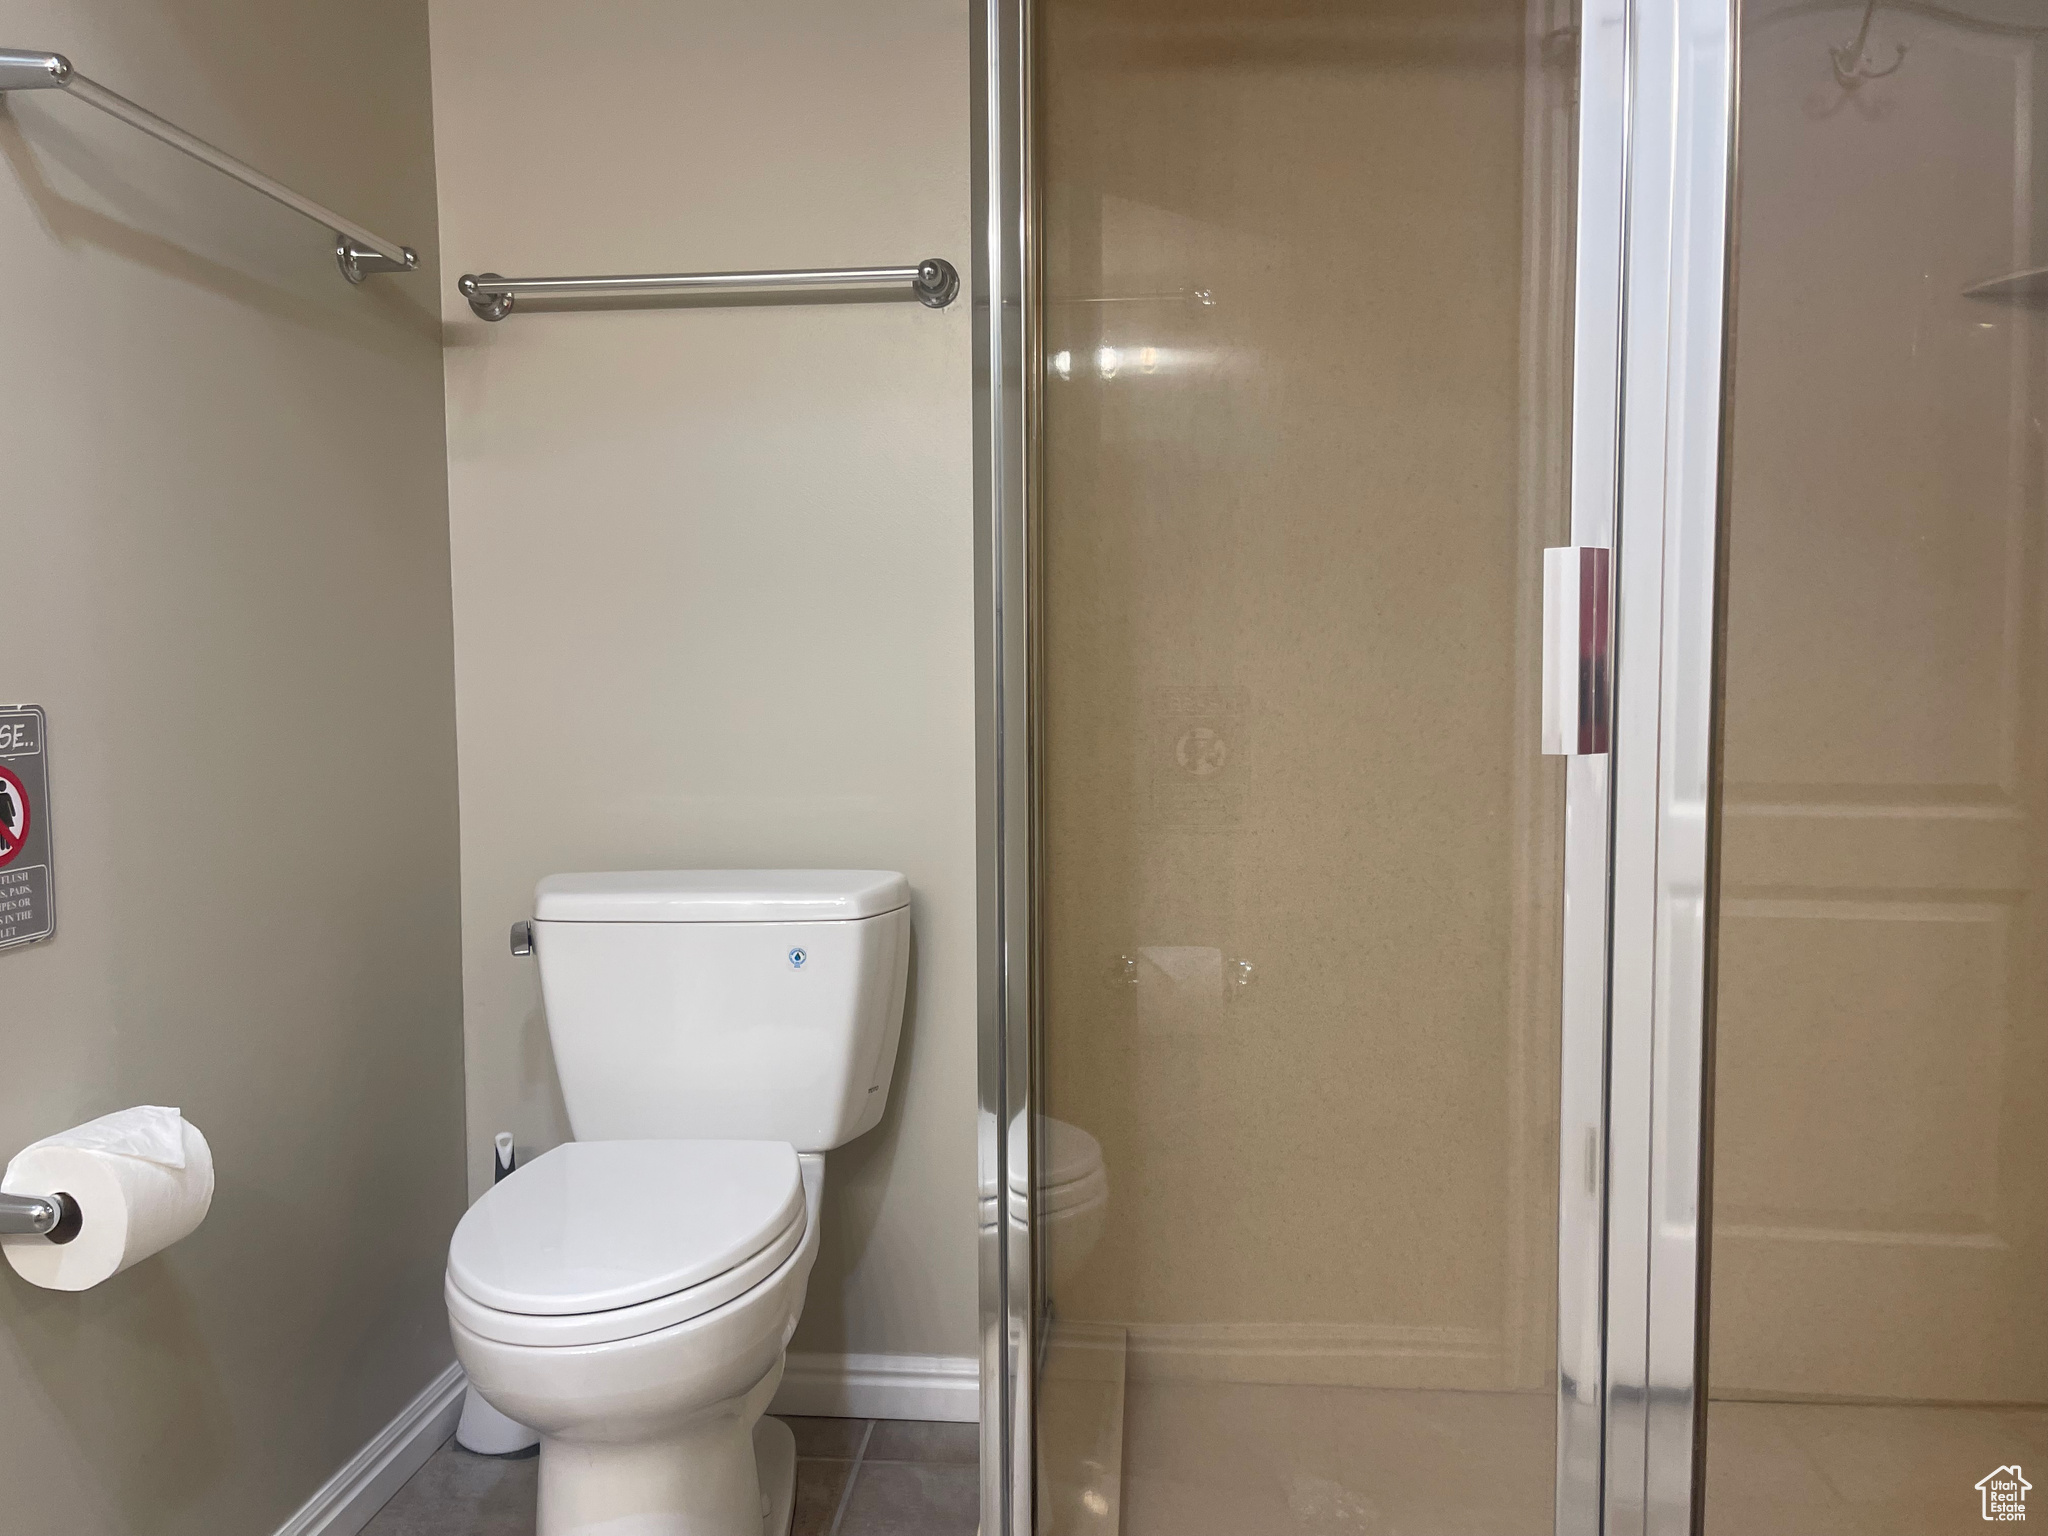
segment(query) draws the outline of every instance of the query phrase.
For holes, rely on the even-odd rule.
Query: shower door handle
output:
[[[1594,547],[1565,547],[1545,549],[1542,660],[1542,752],[1547,755],[1600,755],[1610,749],[1613,628],[1610,549]]]

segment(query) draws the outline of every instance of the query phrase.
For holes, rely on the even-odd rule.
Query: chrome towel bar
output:
[[[494,273],[463,275],[457,287],[480,319],[500,321],[513,311],[517,296],[555,297],[652,296],[788,293],[799,303],[810,293],[851,288],[902,288],[900,298],[913,298],[930,308],[946,308],[958,294],[960,283],[956,268],[941,258],[929,258],[913,266],[737,272],[568,277],[506,278]]]
[[[77,72],[64,55],[39,51],[0,50],[0,91],[59,89],[125,122],[332,230],[336,241],[335,257],[343,275],[353,284],[374,273],[408,271],[417,268],[417,255],[411,248],[384,238],[337,214]]]

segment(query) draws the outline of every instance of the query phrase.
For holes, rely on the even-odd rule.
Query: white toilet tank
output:
[[[863,870],[689,870],[555,875],[537,885],[533,929],[550,1037],[573,1134],[580,1141],[639,1139],[777,1140],[808,1153],[830,1150],[874,1127],[885,1107],[904,1011],[910,924],[908,883],[899,873]]]

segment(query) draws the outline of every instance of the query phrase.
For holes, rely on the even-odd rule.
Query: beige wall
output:
[[[1167,10],[1137,1],[1049,9],[1047,123],[1046,763],[1048,1109],[1101,1139],[1111,1191],[1107,1228],[1060,1298],[1061,1316],[1129,1325],[1133,1370],[1392,1385],[1529,1386],[1547,1370],[1554,1214],[1556,767],[1535,755],[1533,613],[1540,548],[1563,534],[1563,497],[1531,467],[1556,461],[1560,352],[1533,345],[1565,314],[1563,288],[1544,293],[1524,205],[1561,218],[1567,183],[1527,143],[1568,141],[1531,112],[1521,3]],[[1207,949],[1252,968],[1245,988],[1210,969],[1176,981],[1142,955],[1159,945]],[[1567,81],[1551,76],[1534,101],[1567,100]]]
[[[60,931],[52,942],[0,955],[0,1156],[70,1123],[139,1101],[180,1105],[212,1140],[219,1187],[208,1221],[184,1243],[86,1294],[45,1293],[0,1268],[0,1528],[22,1532],[215,1536],[273,1530],[451,1359],[439,1286],[447,1234],[462,1207],[456,796],[427,32],[420,4],[136,0],[10,5],[7,42],[68,50],[84,70],[422,252],[424,273],[352,290],[336,275],[327,233],[72,100],[13,95],[0,115],[0,233],[9,299],[0,545],[6,552],[0,696],[47,705],[52,734]]]
[[[916,889],[913,996],[890,1108],[881,1128],[830,1158],[824,1243],[796,1350],[968,1354],[975,1340],[972,591],[968,314],[893,303],[527,314],[487,327],[444,285],[463,822],[464,932],[472,1193],[488,1180],[488,1134],[508,1127],[529,1156],[567,1135],[532,963],[509,957],[505,936],[549,871],[672,866],[877,865],[905,870]],[[437,127],[449,272],[594,273],[967,259],[966,10],[954,0],[579,5],[439,0],[432,6]]]

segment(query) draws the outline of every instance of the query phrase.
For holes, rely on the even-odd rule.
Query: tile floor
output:
[[[2005,1463],[2048,1467],[2048,1409],[1943,1406],[1881,1406],[1715,1401],[1708,1407],[1706,1536],[1943,1536],[1987,1529],[1975,1483]]]
[[[1121,1536],[1542,1536],[1550,1530],[1551,1405],[1547,1395],[1133,1383],[1126,1408]],[[2003,1462],[2048,1466],[2048,1410],[1715,1402],[1709,1414],[1708,1536],[1933,1536],[1984,1529],[1973,1484]],[[793,1418],[799,1459],[793,1536],[973,1536],[978,1524],[978,1431],[968,1424]],[[536,1461],[475,1457],[448,1443],[368,1526],[366,1536],[532,1536]]]
[[[1553,1399],[1546,1394],[1137,1380],[1125,1387],[1121,1536],[1549,1536],[1553,1518]]]
[[[978,1430],[975,1425],[910,1421],[799,1418],[787,1420],[795,1434],[798,1454],[794,1536],[973,1536],[979,1523]],[[450,1441],[442,1447],[369,1524],[363,1536],[533,1536],[537,1458],[505,1460],[471,1455]]]
[[[1552,1527],[1553,1405],[1549,1395],[1144,1381],[1127,1386],[1120,1536],[1547,1536]],[[1976,1481],[2006,1463],[2048,1470],[2048,1409],[1886,1406],[1716,1401],[1709,1408],[1706,1536],[1957,1536],[1984,1529]]]

